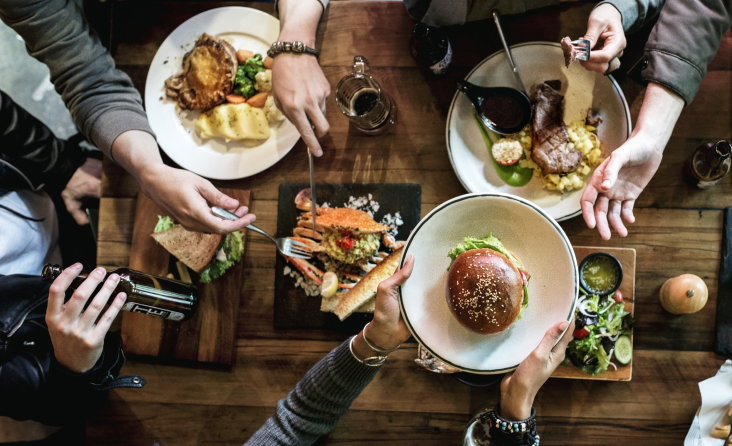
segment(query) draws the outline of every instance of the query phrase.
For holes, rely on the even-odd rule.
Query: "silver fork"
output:
[[[308,259],[312,258],[312,250],[305,244],[301,242],[287,238],[288,237],[275,238],[259,228],[250,224],[245,228],[265,236],[271,240],[276,245],[279,252],[286,256],[299,259]],[[218,217],[229,220],[236,220],[240,217],[235,214],[217,206],[212,207],[212,212]]]
[[[589,60],[591,51],[590,42],[588,39],[578,39],[570,42],[577,51],[576,60],[585,61]]]

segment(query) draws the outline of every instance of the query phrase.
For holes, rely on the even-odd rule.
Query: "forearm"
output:
[[[359,362],[350,354],[348,340],[330,353],[313,367],[289,394],[286,398],[278,402],[275,416],[267,420],[263,426],[247,441],[246,445],[287,445],[291,444],[310,445],[319,437],[327,434],[336,426],[341,417],[348,409],[353,401],[371,381],[380,367],[369,367]]]
[[[325,5],[316,0],[280,0],[278,4],[280,21],[280,34],[278,38],[279,41],[302,41],[306,46],[314,47],[316,37],[317,27]]]
[[[648,138],[656,151],[663,152],[684,106],[684,101],[682,97],[664,86],[653,83],[648,85],[635,127],[631,135],[632,138],[638,135]]]
[[[141,97],[128,76],[115,68],[114,61],[94,32],[89,27],[77,2],[70,0],[44,0],[33,2],[22,0],[7,0],[0,3],[0,18],[23,37],[30,55],[47,65],[50,69],[51,79],[71,113],[73,119],[80,131],[95,145],[109,156],[112,144],[119,135],[129,130],[140,130],[152,133],[142,106]]]
[[[162,159],[155,139],[149,133],[142,131],[132,130],[123,133],[115,140],[112,149],[115,161],[128,172],[135,177],[138,183],[142,185],[146,184],[144,176],[156,168],[163,165]]]

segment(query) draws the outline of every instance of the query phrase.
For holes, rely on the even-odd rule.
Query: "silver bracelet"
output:
[[[369,321],[364,327],[362,331],[363,331],[363,336],[364,340],[369,347],[373,350],[382,355],[386,355],[395,351],[399,349],[400,345],[395,348],[390,350],[384,350],[376,347],[367,339],[366,334],[366,328],[370,325],[371,321]]]
[[[377,356],[366,358],[362,361],[354,352],[353,347],[353,343],[357,335],[356,335],[351,338],[349,344],[349,348],[352,355],[357,361],[367,366],[373,367],[377,367],[382,365],[386,362],[387,358],[386,356]]]
[[[271,45],[267,53],[269,57],[273,58],[277,55],[285,52],[297,54],[309,54],[314,56],[319,60],[319,51],[313,48],[307,46],[302,42],[298,41],[290,42],[278,42],[271,43]]]

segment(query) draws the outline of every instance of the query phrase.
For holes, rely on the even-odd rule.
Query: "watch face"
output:
[[[387,358],[384,356],[378,356],[374,357],[370,357],[363,360],[363,364],[370,366],[376,366],[381,365],[385,362]]]

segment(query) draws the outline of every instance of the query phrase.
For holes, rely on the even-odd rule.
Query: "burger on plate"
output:
[[[505,248],[499,239],[490,234],[484,238],[466,237],[463,244],[458,245],[447,254],[453,260],[448,270],[447,289],[447,303],[453,315],[459,323],[469,330],[481,334],[492,334],[506,330],[511,324],[522,317],[522,312],[528,305],[528,281],[530,277],[517,257]]]

